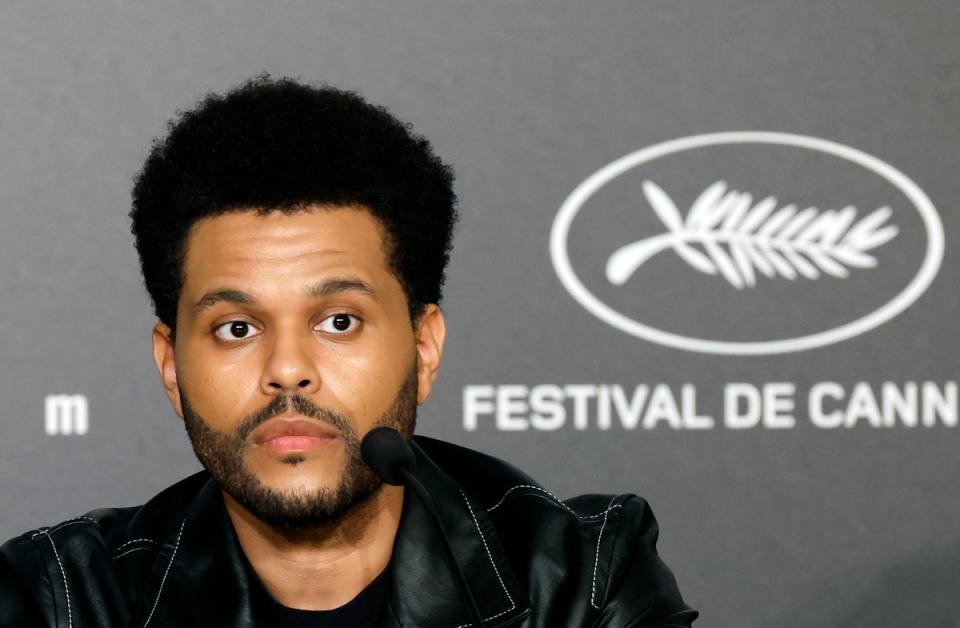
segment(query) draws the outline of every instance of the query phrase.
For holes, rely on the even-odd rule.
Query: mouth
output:
[[[337,430],[329,425],[314,419],[310,419],[295,413],[289,413],[270,419],[257,428],[251,435],[252,440],[255,446],[276,453],[286,453],[310,450],[331,445],[339,436]]]

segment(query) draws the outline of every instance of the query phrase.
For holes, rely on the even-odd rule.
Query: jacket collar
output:
[[[530,611],[527,595],[517,581],[493,524],[482,507],[472,502],[460,487],[429,458],[417,444],[412,442],[418,465],[417,476],[433,498],[450,541],[456,561],[472,592],[486,624],[491,627],[507,626],[526,616]],[[469,616],[460,599],[455,582],[444,557],[444,550],[428,511],[411,491],[406,491],[401,520],[393,553],[393,574],[390,602],[398,626],[457,628],[470,625]]]
[[[246,560],[224,506],[220,487],[209,478],[186,509],[172,521],[129,625],[139,627],[227,625],[248,628],[256,625],[251,606],[251,584]],[[531,612],[528,598],[514,575],[492,523],[483,508],[472,502],[460,487],[428,457],[415,442],[411,442],[418,464],[417,476],[432,495],[453,548],[454,556],[472,591],[486,624],[491,628],[509,626]],[[470,625],[469,616],[461,601],[429,513],[412,491],[406,491],[392,558],[387,612],[381,625],[385,628],[462,628]]]

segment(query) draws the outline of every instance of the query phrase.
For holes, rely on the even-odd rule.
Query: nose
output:
[[[316,391],[320,385],[319,374],[315,363],[312,348],[312,338],[306,338],[296,334],[275,334],[263,371],[261,382],[262,391],[269,396],[288,393],[311,393]]]

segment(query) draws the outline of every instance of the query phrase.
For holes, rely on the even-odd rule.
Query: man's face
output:
[[[195,453],[223,489],[259,519],[275,525],[302,527],[336,519],[374,493],[381,483],[360,460],[359,441],[374,426],[389,425],[411,436],[418,404],[427,398],[438,369],[444,329],[441,313],[431,305],[416,329],[411,326],[405,293],[389,267],[381,228],[371,214],[361,208],[321,208],[290,214],[237,212],[204,219],[194,224],[187,241],[175,347],[164,324],[154,328],[154,352],[169,398],[185,422]]]

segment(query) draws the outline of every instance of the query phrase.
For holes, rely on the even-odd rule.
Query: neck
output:
[[[243,551],[262,582],[277,601],[287,607],[308,610],[327,610],[339,607],[350,601],[386,568],[390,560],[402,510],[403,488],[384,484],[371,498],[355,507],[339,520],[309,529],[291,531],[270,526],[259,520],[228,494],[224,492],[225,505]]]

